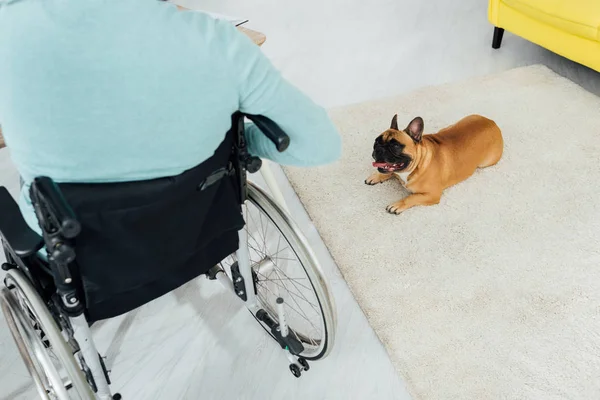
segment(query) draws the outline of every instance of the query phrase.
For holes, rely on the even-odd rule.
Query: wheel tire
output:
[[[289,368],[292,373],[296,378],[300,378],[301,376],[301,371],[297,364],[290,364]]]
[[[281,235],[285,237],[289,244],[293,246],[292,241],[298,246],[297,252],[298,258],[301,252],[305,259],[306,267],[304,262],[301,263],[306,273],[317,296],[321,312],[324,317],[324,339],[325,343],[321,352],[310,356],[302,354],[303,358],[310,360],[316,360],[324,358],[328,355],[333,347],[336,327],[336,317],[334,301],[328,288],[317,261],[301,232],[284,210],[261,189],[256,186],[252,182],[248,182],[248,200],[258,209],[271,219],[273,223],[280,231]],[[254,317],[269,335],[273,336],[269,329],[251,312]],[[278,219],[281,225],[276,222]],[[311,262],[314,268],[311,269]]]

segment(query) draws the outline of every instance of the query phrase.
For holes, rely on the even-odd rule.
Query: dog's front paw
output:
[[[391,204],[386,207],[386,211],[391,214],[398,215],[403,212],[406,208],[404,202],[400,201],[395,203]]]
[[[391,178],[392,174],[382,174],[378,172],[376,172],[371,175],[365,180],[365,184],[370,185],[374,185],[385,182],[386,181]]]

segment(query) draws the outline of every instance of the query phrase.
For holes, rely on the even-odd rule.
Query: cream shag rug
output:
[[[415,399],[472,400],[505,399],[600,399],[600,99],[540,65],[455,84],[427,88],[404,96],[341,108],[330,112],[344,138],[344,157],[335,165],[313,169],[287,169],[287,175],[330,250],[354,294]],[[469,114],[478,113],[495,120],[502,130],[505,142],[504,156],[499,165],[480,171],[468,180],[446,191],[439,206],[414,208],[396,217],[385,213],[386,206],[402,197],[399,183],[392,181],[371,188],[362,182],[372,171],[370,154],[375,136],[388,127],[394,112],[404,127],[417,114],[425,119],[425,133],[433,133]]]

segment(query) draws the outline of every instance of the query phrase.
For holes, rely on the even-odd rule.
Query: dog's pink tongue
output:
[[[383,168],[387,166],[389,164],[385,163],[378,162],[374,162],[372,163],[373,167],[379,168]]]

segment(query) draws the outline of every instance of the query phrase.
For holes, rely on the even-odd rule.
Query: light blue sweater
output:
[[[253,126],[247,130],[250,153],[284,164],[310,166],[332,162],[340,156],[341,147],[339,135],[324,110],[285,80],[252,41],[227,22],[217,21],[202,13],[178,11],[174,5],[153,0],[0,0],[0,123],[13,160],[26,183],[41,175],[49,176],[59,182],[108,182],[138,180],[175,175],[197,165],[211,156],[230,127],[231,115],[236,110],[252,114],[262,114],[277,122],[291,137],[291,145],[285,153],[278,153],[272,144]],[[38,227],[25,189],[21,197],[21,207],[29,224]]]

